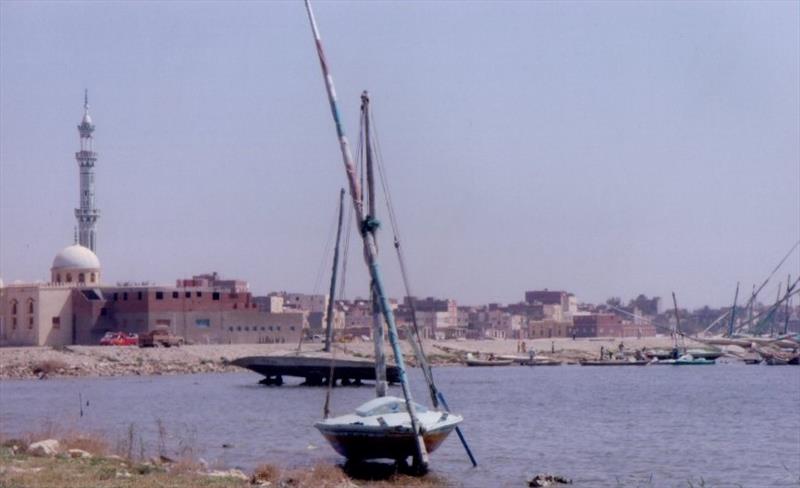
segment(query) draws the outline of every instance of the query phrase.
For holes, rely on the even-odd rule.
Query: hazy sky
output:
[[[588,302],[643,293],[667,298],[673,289],[683,306],[730,304],[737,280],[747,289],[763,279],[800,236],[800,43],[798,2],[594,2],[317,2],[316,13],[351,141],[357,140],[359,93],[370,90],[413,285],[418,295],[451,296],[464,303],[518,302],[527,288],[567,289]],[[161,283],[211,270],[250,281],[253,292],[325,290],[328,278],[317,279],[344,174],[305,11],[301,2],[20,2],[0,1],[0,275],[5,281],[47,279],[54,254],[73,241],[74,207],[78,205],[77,135],[84,87],[89,89],[97,152],[98,249],[106,282],[150,280]],[[360,249],[352,239],[347,296],[364,295],[367,287]],[[403,295],[385,226],[382,257],[392,296]],[[800,252],[795,252],[776,280],[800,273]]]

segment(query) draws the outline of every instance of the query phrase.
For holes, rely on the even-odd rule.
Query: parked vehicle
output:
[[[100,345],[115,345],[119,346],[138,345],[138,335],[134,333],[114,332],[108,331],[99,341]]]
[[[138,343],[139,347],[165,347],[180,346],[184,344],[184,339],[179,336],[173,335],[169,328],[165,326],[161,326],[138,336]]]

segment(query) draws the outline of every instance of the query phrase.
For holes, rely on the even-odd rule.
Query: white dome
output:
[[[95,253],[89,249],[80,245],[75,244],[67,247],[57,254],[53,261],[52,269],[100,269],[100,263]]]

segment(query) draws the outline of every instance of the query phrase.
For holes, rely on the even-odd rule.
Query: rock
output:
[[[238,479],[245,481],[249,481],[250,477],[245,474],[245,473],[238,469],[231,469],[226,471],[214,470],[203,474],[212,477],[224,477]]]
[[[53,456],[58,453],[60,446],[58,441],[54,439],[45,440],[33,443],[28,446],[27,452],[32,455],[42,457]]]
[[[528,481],[528,487],[548,487],[552,486],[561,485],[572,484],[572,480],[562,476],[549,474],[538,474]]]
[[[68,454],[71,458],[92,458],[93,456],[89,452],[79,449],[69,449],[68,452],[67,450]]]
[[[116,471],[115,476],[118,478],[129,478],[133,475],[126,470],[119,470],[121,471]]]

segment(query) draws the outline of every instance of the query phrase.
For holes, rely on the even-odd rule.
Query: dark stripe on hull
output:
[[[339,454],[350,460],[355,461],[377,459],[405,459],[416,454],[415,438],[409,431],[404,432],[383,432],[371,434],[362,432],[344,433],[323,433],[324,437]],[[451,432],[454,426],[445,429],[424,434],[423,439],[428,453],[435,451]]]

